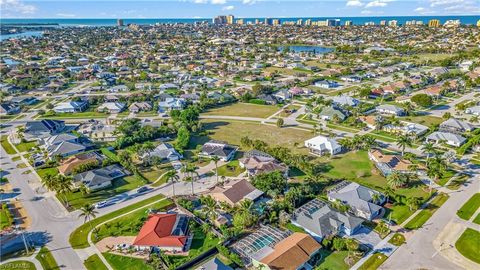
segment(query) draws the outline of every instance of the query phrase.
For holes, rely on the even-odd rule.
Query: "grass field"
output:
[[[6,203],[2,203],[1,205],[0,212],[0,230],[2,230],[5,228],[10,227],[13,223],[13,216],[8,208]]]
[[[94,118],[106,118],[110,115],[102,112],[92,111],[85,111],[85,112],[65,113],[56,113],[53,115],[46,114],[39,117],[39,119],[47,119],[45,118],[52,119],[73,119]]]
[[[322,258],[318,264],[318,268],[315,269],[323,269],[348,270],[350,267],[345,263],[345,259],[348,255],[348,251],[337,251],[333,252],[322,249],[321,248],[320,253],[322,256]]]
[[[470,228],[467,228],[457,241],[455,244],[455,246],[460,253],[465,257],[477,263],[480,263],[480,232]]]
[[[239,175],[241,173],[245,171],[245,169],[241,168],[239,164],[239,160],[233,160],[222,166],[218,167],[218,175],[220,176],[235,177]]]
[[[6,152],[6,153],[10,155],[15,154],[17,153],[11,144],[8,142],[7,137],[8,136],[1,136],[0,142],[2,146]]]
[[[465,220],[469,220],[471,217],[476,211],[480,206],[480,193],[476,193],[457,211],[457,215],[461,218]]]
[[[293,232],[296,232],[305,233],[305,230],[302,228],[295,225],[291,223],[287,223],[285,226],[285,228]]]
[[[121,270],[125,269],[132,270],[153,270],[153,268],[147,264],[144,260],[137,258],[128,257],[109,253],[103,253],[103,255],[107,261],[114,270]]]
[[[438,117],[427,115],[422,115],[420,116],[412,116],[400,117],[399,119],[404,121],[408,121],[424,125],[429,127],[432,125],[438,125],[444,121],[446,120],[439,117]]]
[[[369,259],[365,261],[366,262],[357,269],[361,270],[374,270],[378,268],[388,257],[381,253],[374,253]]]
[[[28,261],[24,261],[21,260],[17,261],[11,262],[4,264],[0,265],[0,270],[42,270],[40,269],[36,269],[35,265],[32,263]]]
[[[90,230],[91,226],[94,227],[101,223],[111,219],[128,212],[138,209],[138,210],[143,209],[144,206],[158,201],[164,198],[163,195],[158,195],[149,198],[145,200],[132,204],[126,207],[112,212],[92,220],[88,222],[83,224],[70,234],[69,238],[69,242],[71,246],[75,249],[79,249],[89,247],[88,241],[87,237]]]
[[[82,192],[78,191],[71,192],[66,195],[68,199],[69,204],[72,209],[78,209],[87,204],[93,204],[107,199],[118,194],[126,192],[137,188],[145,185],[145,181],[138,176],[134,175],[129,176],[113,180],[113,186],[108,188],[84,194]],[[63,197],[57,197],[62,201]]]
[[[54,176],[58,174],[59,172],[57,168],[55,167],[51,167],[53,168],[46,168],[36,169],[37,174],[42,178],[43,178],[47,175],[52,175]]]
[[[101,260],[99,256],[96,254],[93,255],[89,257],[84,261],[84,265],[87,270],[108,270],[108,269]]]
[[[405,225],[405,228],[411,230],[420,228],[424,224],[427,222],[437,209],[441,207],[448,199],[449,197],[447,194],[441,193],[434,198],[425,209],[422,210],[413,218]]]
[[[140,210],[116,219],[110,222],[106,223],[98,228],[98,231],[95,238],[92,234],[92,241],[96,243],[97,242],[107,237],[114,236],[132,236],[137,235],[139,230],[146,220],[148,216],[148,212],[144,210]],[[168,210],[169,206],[172,206],[173,202],[169,200],[163,200],[148,207],[149,210],[155,211],[164,211]]]
[[[44,270],[53,270],[60,269],[50,251],[46,247],[42,247],[39,252],[35,258],[40,262]]]
[[[37,142],[35,141],[29,141],[31,142],[26,142],[14,145],[20,152],[31,151],[36,145],[37,147]]]
[[[277,112],[280,108],[276,106],[268,105],[261,105],[245,103],[235,103],[227,105],[220,107],[216,107],[208,110],[201,115],[216,116],[220,115],[231,116],[251,117],[260,118],[265,118]]]
[[[303,145],[304,141],[313,137],[312,132],[288,128],[279,128],[275,126],[265,125],[258,123],[237,121],[213,120],[205,119],[201,121],[205,130],[208,130],[208,136],[192,137],[189,146],[190,149],[195,149],[197,145],[202,145],[210,139],[221,140],[236,145],[240,145],[240,141],[242,137],[247,136],[253,139],[258,139],[264,141],[270,145],[280,145],[288,148],[297,153],[306,153],[306,149],[301,149],[295,146],[295,144]]]
[[[399,233],[395,233],[392,237],[388,242],[394,245],[398,246],[402,245],[405,241],[405,238],[403,234]]]

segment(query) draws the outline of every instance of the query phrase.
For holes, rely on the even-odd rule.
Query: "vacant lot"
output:
[[[468,227],[455,244],[455,246],[460,253],[467,258],[477,263],[480,263],[480,232]]]
[[[461,218],[465,220],[469,220],[471,217],[476,211],[480,206],[480,193],[476,193],[457,211],[457,215]]]
[[[245,103],[236,103],[228,105],[214,108],[210,109],[201,115],[216,116],[220,115],[227,116],[237,116],[246,117],[265,118],[277,112],[280,108],[276,106],[268,105],[261,105]]]
[[[301,149],[295,146],[296,144],[303,145],[304,141],[313,137],[312,132],[289,128],[279,128],[275,126],[265,125],[258,123],[251,122],[216,120],[205,119],[201,121],[205,130],[208,130],[208,136],[193,137],[190,144],[190,148],[193,149],[198,145],[202,145],[210,139],[221,140],[236,145],[240,145],[240,141],[242,137],[247,136],[253,139],[258,139],[264,141],[270,145],[279,145],[287,147],[296,152],[306,153],[305,149]]]
[[[446,120],[439,117],[438,117],[427,115],[423,115],[421,116],[413,116],[401,117],[399,118],[400,120],[412,122],[424,125],[429,127],[432,125],[438,125],[444,121]]]
[[[110,253],[103,253],[103,255],[107,261],[112,267],[114,269],[119,269],[140,270],[152,270],[154,269],[150,265],[146,264],[145,260],[137,258],[130,257],[112,254]]]

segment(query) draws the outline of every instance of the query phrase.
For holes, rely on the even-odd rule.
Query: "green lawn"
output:
[[[458,190],[469,178],[469,176],[464,174],[454,177],[446,187],[449,189],[454,190]]]
[[[99,256],[96,254],[93,255],[87,258],[88,259],[84,261],[84,265],[87,270],[108,270],[108,269],[101,260]]]
[[[447,194],[441,193],[434,198],[425,209],[422,210],[413,218],[405,225],[405,228],[411,230],[420,228],[424,224],[427,222],[437,209],[441,207],[448,199],[449,197]]]
[[[317,269],[339,270],[348,270],[350,267],[345,263],[345,259],[348,255],[348,251],[337,251],[333,252],[326,250],[322,249],[321,248],[320,253],[322,256],[322,258],[317,265]]]
[[[480,232],[470,228],[467,228],[457,241],[455,244],[455,246],[460,253],[465,257],[477,263],[480,263]]]
[[[293,232],[296,232],[305,233],[305,230],[302,228],[295,225],[291,223],[289,223],[285,225],[285,228]]]
[[[194,237],[190,248],[188,256],[166,256],[168,265],[172,268],[180,266],[186,262],[191,260],[196,257],[208,250],[216,246],[220,241],[219,239],[212,234],[207,234],[206,236],[199,226],[195,226],[194,228],[190,227],[192,232],[194,233]]]
[[[37,270],[34,264],[28,261],[24,261],[20,260],[18,261],[11,262],[4,264],[0,265],[0,270]],[[37,269],[40,270],[42,269]]]
[[[239,160],[233,160],[222,166],[218,167],[218,175],[220,176],[235,177],[245,171],[245,169],[240,167],[239,162]]]
[[[53,168],[46,168],[36,169],[37,174],[42,178],[43,178],[47,175],[54,175],[54,176],[58,174],[59,172],[57,168],[55,167],[51,167]]]
[[[398,246],[402,245],[405,241],[405,238],[403,234],[399,233],[395,233],[392,237],[388,242],[394,245]]]
[[[35,147],[37,146],[37,142],[35,141],[29,141],[31,142],[26,142],[17,144],[15,145],[18,150],[19,151],[21,152],[30,151]]]
[[[95,239],[92,234],[92,239],[95,243],[107,237],[114,236],[132,236],[137,235],[140,229],[146,221],[149,213],[145,210],[140,210],[116,219],[103,225],[99,227],[97,234]],[[155,211],[166,211],[174,203],[170,200],[163,200],[148,207],[149,210]]]
[[[76,249],[80,249],[84,248],[89,247],[88,241],[87,237],[92,225],[94,227],[101,223],[116,217],[122,214],[132,211],[136,209],[144,211],[146,209],[141,209],[147,205],[156,202],[164,198],[163,195],[157,195],[147,199],[133,204],[121,209],[115,211],[92,220],[89,222],[85,223],[79,227],[73,232],[69,235],[69,242],[72,247]]]
[[[478,214],[473,220],[473,221],[475,224],[479,224],[480,226],[480,214]]]
[[[416,211],[411,211],[408,206],[399,204],[396,204],[387,209],[387,214],[385,214],[385,217],[389,217],[389,216],[391,212],[391,220],[395,222],[396,224],[400,224],[402,223]]]
[[[53,115],[46,114],[39,117],[39,119],[47,119],[45,118],[52,119],[73,119],[94,118],[106,118],[110,115],[105,113],[94,111],[85,111],[85,112],[65,113],[56,113]]]
[[[247,136],[253,139],[258,139],[266,142],[270,145],[280,145],[288,148],[297,153],[307,153],[307,149],[301,149],[295,146],[296,144],[303,145],[304,141],[313,137],[312,132],[289,128],[279,128],[275,126],[267,125],[263,125],[259,123],[251,122],[228,120],[221,120],[203,119],[201,122],[205,130],[208,130],[208,136],[192,136],[189,147],[191,149],[195,149],[197,145],[202,145],[210,139],[221,140],[236,145],[240,145],[240,141],[242,137]]]
[[[6,203],[2,203],[1,205],[0,212],[0,230],[2,230],[5,228],[10,227],[13,223],[13,216],[8,208]]]
[[[113,186],[105,189],[91,192],[87,194],[83,194],[79,191],[70,192],[66,195],[68,199],[69,204],[72,209],[78,209],[87,204],[93,204],[107,199],[118,194],[126,192],[137,188],[145,185],[145,181],[141,177],[134,175],[129,176],[113,180]],[[59,199],[63,199],[63,197],[59,197]]]
[[[437,184],[441,186],[444,186],[456,173],[456,171],[450,169],[446,171],[442,177],[438,180]]]
[[[40,250],[40,251],[35,258],[40,262],[44,270],[51,270],[60,269],[50,251],[46,247],[42,247]]]
[[[340,124],[327,123],[326,126],[329,128],[333,129],[347,132],[351,133],[355,133],[359,132],[359,130],[355,128],[348,127]]]
[[[1,138],[0,142],[2,146],[6,152],[6,153],[10,155],[15,154],[17,153],[11,144],[8,142],[7,137],[8,136],[1,136]]]
[[[357,269],[361,270],[374,270],[378,268],[388,257],[381,253],[374,253],[370,258],[365,261],[366,262]]]
[[[444,119],[439,117],[428,115],[422,115],[420,116],[412,116],[400,117],[399,119],[403,121],[408,121],[424,125],[429,127],[432,125],[438,125],[446,120]]]
[[[253,117],[256,118],[265,118],[273,114],[279,110],[279,107],[270,105],[262,105],[246,103],[235,103],[227,105],[213,108],[209,109],[201,115],[214,116],[220,115],[229,116]]]
[[[103,255],[107,261],[114,270],[122,270],[126,269],[131,270],[153,270],[153,268],[147,264],[144,260],[136,258],[129,257],[107,253],[103,253]]]
[[[461,218],[465,220],[469,220],[471,217],[476,211],[480,206],[480,193],[476,193],[457,211],[457,215]]]
[[[110,159],[117,162],[118,161],[118,157],[117,157],[116,153],[115,153],[104,147],[100,149],[101,153]]]

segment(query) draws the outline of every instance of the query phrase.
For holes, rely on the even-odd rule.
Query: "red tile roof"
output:
[[[187,240],[187,236],[183,235],[176,236],[171,234],[173,230],[176,223],[177,217],[177,213],[171,214],[151,214],[148,219],[142,227],[139,233],[132,244],[142,246],[177,247],[183,247]]]

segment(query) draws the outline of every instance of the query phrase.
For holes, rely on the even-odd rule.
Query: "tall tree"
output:
[[[211,157],[211,160],[214,162],[215,166],[216,181],[217,185],[219,183],[218,176],[218,163],[220,160],[221,159],[217,156],[215,155]]]
[[[406,146],[407,147],[411,147],[413,143],[412,139],[407,135],[400,135],[397,140],[396,143],[402,150],[402,157],[404,154]]]

